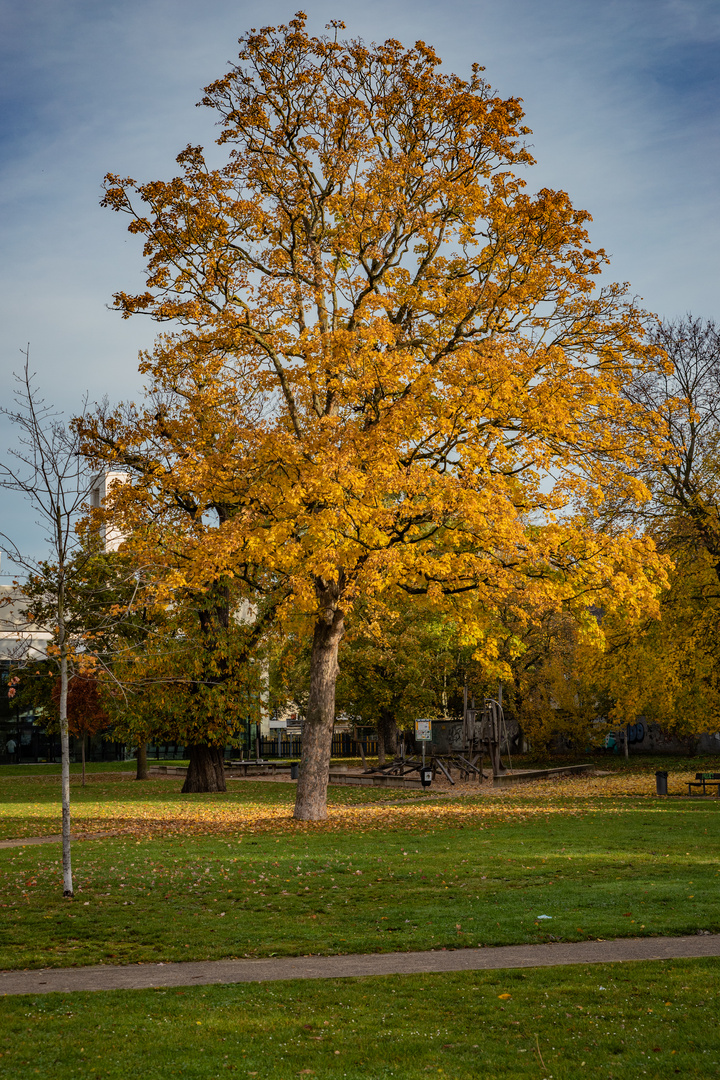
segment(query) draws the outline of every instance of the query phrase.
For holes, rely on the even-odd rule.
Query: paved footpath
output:
[[[720,935],[694,935],[674,938],[644,938],[463,949],[454,951],[433,951],[297,957],[270,959],[211,961],[119,966],[102,965],[93,967],[0,972],[0,996],[60,992],[155,988],[305,979],[417,974],[647,960],[712,957],[720,957]]]

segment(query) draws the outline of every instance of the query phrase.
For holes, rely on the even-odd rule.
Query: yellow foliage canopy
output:
[[[620,287],[593,288],[606,256],[588,247],[587,213],[575,210],[564,191],[527,192],[518,170],[530,164],[519,100],[497,98],[476,65],[467,81],[441,72],[436,54],[421,41],[408,50],[393,40],[374,46],[308,36],[301,13],[287,26],[252,31],[242,39],[238,64],[207,89],[203,103],[219,114],[226,164],[213,169],[198,146],[185,148],[176,179],[143,184],[108,176],[104,203],[131,216],[130,230],[144,236],[148,289],[140,295],[117,294],[116,303],[126,317],[140,311],[176,325],[141,364],[151,390],[147,405],[100,418],[90,433],[94,454],[123,462],[135,477],[116,505],[145,560],[155,559],[168,590],[230,574],[245,582],[248,593],[275,590],[279,617],[309,616],[315,625],[317,693],[308,706],[308,726],[331,724],[336,648],[355,600],[398,588],[444,606],[452,599],[482,654],[487,611],[518,590],[543,607],[582,594],[590,601],[609,594],[632,609],[652,605],[658,565],[652,544],[629,535],[597,536],[580,507],[598,501],[606,484],[635,498],[645,493],[628,469],[656,440],[651,414],[638,412],[620,393],[633,368],[652,362],[643,338],[643,313],[631,306]]]

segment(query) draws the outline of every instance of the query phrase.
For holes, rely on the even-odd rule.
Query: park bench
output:
[[[288,772],[291,768],[292,762],[288,761],[272,761],[251,759],[247,760],[232,760],[225,763],[226,767],[236,771],[242,771],[246,777],[249,773],[265,773]]]
[[[692,794],[692,789],[702,787],[702,794],[706,795],[706,785],[712,786],[716,786],[716,795],[720,798],[720,773],[702,773],[698,772],[695,776],[695,781],[688,782],[688,794]]]

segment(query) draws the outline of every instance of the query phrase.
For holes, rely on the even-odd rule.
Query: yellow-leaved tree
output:
[[[132,479],[115,489],[114,513],[146,566],[154,562],[159,590],[204,589],[225,578],[272,605],[276,625],[302,620],[313,640],[296,818],[324,818],[339,644],[356,602],[399,590],[454,613],[479,657],[496,655],[489,616],[509,594],[560,605],[579,594],[599,604],[610,591],[631,607],[653,605],[657,564],[653,544],[626,534],[599,536],[578,507],[599,500],[606,483],[634,498],[644,494],[629,468],[640,454],[652,453],[654,422],[620,393],[633,368],[649,363],[641,314],[617,286],[595,287],[606,256],[589,248],[585,212],[575,210],[562,190],[528,194],[519,173],[533,162],[524,146],[520,101],[496,97],[476,65],[466,80],[444,72],[432,47],[342,40],[339,22],[323,37],[310,36],[301,12],[288,25],[251,31],[240,40],[239,61],[207,89],[203,101],[218,117],[225,164],[211,168],[200,146],[188,146],[179,156],[179,176],[146,184],[108,175],[104,203],[130,216],[130,231],[144,237],[148,289],[139,295],[117,294],[115,303],[126,317],[143,312],[170,326],[141,364],[150,388],[147,403],[100,415],[86,428],[88,453],[122,465]]]
[[[643,505],[628,506],[623,497],[609,492],[598,518],[598,527],[606,532],[629,525],[653,538],[658,550],[674,563],[660,601],[660,617],[635,626],[613,614],[604,625],[607,650],[584,666],[584,674],[604,688],[609,704],[608,719],[615,723],[634,723],[638,716],[657,722],[668,737],[687,740],[687,748],[694,748],[701,733],[716,731],[719,721],[720,652],[717,633],[720,585],[720,329],[713,320],[690,316],[655,327],[652,337],[662,350],[667,363],[636,374],[624,391],[631,401],[656,419],[661,416],[667,435],[667,450],[661,457],[638,458],[638,471],[653,496]]]

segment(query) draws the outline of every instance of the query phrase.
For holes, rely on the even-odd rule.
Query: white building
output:
[[[0,660],[45,659],[48,643],[53,635],[46,629],[41,628],[29,621],[27,613],[28,600],[19,589],[12,586],[0,585]]]
[[[90,494],[90,506],[95,509],[102,508],[109,492],[113,485],[117,483],[125,483],[128,479],[128,474],[120,471],[103,471],[93,478]],[[125,538],[120,531],[111,526],[103,527],[103,533],[106,551],[116,551]]]

